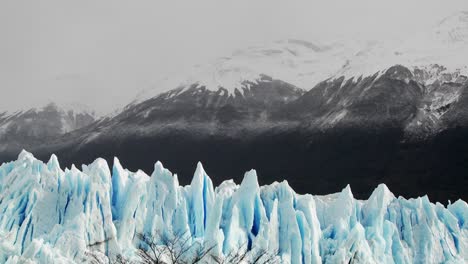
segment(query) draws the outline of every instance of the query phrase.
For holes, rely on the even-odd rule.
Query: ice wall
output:
[[[116,158],[111,172],[105,160],[99,159],[79,170],[74,167],[62,171],[54,154],[46,164],[34,158],[32,154],[22,151],[17,160],[0,166],[0,263],[82,263],[86,258],[87,252],[100,252],[105,255],[120,254],[132,257],[138,244],[137,234],[142,233],[156,234],[162,232],[173,234],[189,234],[192,241],[215,247],[213,252],[221,256],[239,247],[246,246],[251,250],[276,252],[283,263],[463,263],[468,262],[468,204],[461,199],[445,207],[440,203],[433,204],[425,197],[414,199],[397,198],[383,185],[379,185],[367,201],[361,201],[354,199],[349,185],[340,193],[324,196],[298,195],[291,189],[286,181],[259,187],[255,170],[247,171],[240,186],[229,180],[215,188],[199,162],[191,184],[187,186],[180,186],[177,177],[157,162],[151,177],[141,171],[131,172],[123,168]]]

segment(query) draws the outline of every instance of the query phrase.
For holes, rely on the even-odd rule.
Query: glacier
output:
[[[137,234],[148,234],[156,236],[156,232],[179,233],[188,234],[190,243],[213,245],[213,253],[221,257],[244,245],[249,251],[274,252],[280,263],[464,263],[468,261],[468,205],[465,201],[459,200],[446,206],[439,203],[431,203],[427,196],[414,199],[395,197],[384,184],[379,185],[367,200],[356,200],[348,186],[338,193],[324,196],[302,195],[295,193],[286,181],[259,187],[255,170],[248,171],[239,185],[230,180],[215,187],[200,162],[197,166],[191,184],[186,186],[179,185],[178,178],[159,162],[155,164],[151,177],[140,171],[134,172],[124,169],[116,157],[112,169],[104,159],[98,159],[89,165],[82,165],[81,171],[73,165],[70,169],[62,170],[55,155],[46,163],[36,159],[30,152],[22,151],[17,160],[0,165],[0,263],[84,263],[90,251],[105,257],[120,254],[129,258],[136,258],[135,250],[139,245]]]

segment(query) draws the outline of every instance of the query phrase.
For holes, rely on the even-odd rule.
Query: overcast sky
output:
[[[179,69],[217,57],[230,54],[233,50],[254,44],[260,44],[280,39],[293,38],[308,40],[332,39],[337,36],[359,36],[372,39],[402,37],[432,25],[444,17],[461,10],[468,10],[468,0],[418,0],[366,1],[362,0],[346,1],[218,1],[172,1],[138,0],[131,1],[107,0],[29,0],[0,0],[0,110],[12,110],[42,105],[49,101],[68,102],[81,102],[94,108],[99,112],[107,112],[130,101],[141,90],[155,86],[158,80]]]

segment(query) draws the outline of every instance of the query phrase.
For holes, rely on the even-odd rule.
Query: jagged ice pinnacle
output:
[[[427,197],[407,200],[401,197],[397,198],[383,184],[378,186],[367,201],[355,200],[349,185],[340,193],[325,196],[299,195],[292,190],[286,181],[260,187],[255,170],[247,172],[240,186],[229,180],[215,188],[199,162],[192,181],[189,186],[180,186],[177,178],[158,161],[150,178],[143,171],[131,172],[123,168],[116,157],[111,172],[105,160],[99,159],[79,170],[74,166],[70,169],[61,170],[56,155],[52,156],[47,164],[34,158],[32,154],[22,151],[17,160],[0,166],[0,263],[81,263],[89,251],[98,252],[107,256],[118,254],[134,258],[138,242],[135,238],[138,233],[154,234],[161,232],[190,234],[190,243],[200,243],[204,245],[215,245],[213,253],[222,256],[231,250],[246,245],[249,250],[276,252],[282,263],[350,263],[410,263],[465,263],[468,259],[468,204],[461,199],[445,207],[441,203],[432,204]]]

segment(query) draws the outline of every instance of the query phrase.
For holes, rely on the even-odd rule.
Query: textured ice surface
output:
[[[74,167],[62,171],[55,155],[45,164],[23,150],[16,161],[3,164],[0,168],[0,263],[81,263],[88,252],[101,252],[108,255],[121,253],[131,258],[137,245],[136,234],[162,232],[190,234],[193,241],[215,246],[214,253],[222,255],[245,244],[252,250],[265,250],[278,253],[283,263],[465,263],[468,259],[468,204],[461,199],[445,207],[441,204],[433,204],[425,197],[414,199],[397,198],[383,185],[379,185],[367,201],[355,200],[349,186],[339,193],[326,196],[298,195],[291,189],[286,181],[259,187],[255,170],[247,172],[240,186],[229,180],[215,188],[199,162],[190,186],[180,186],[177,177],[157,162],[151,177],[140,171],[131,172],[123,168],[116,158],[112,170],[102,158],[79,170]]]

